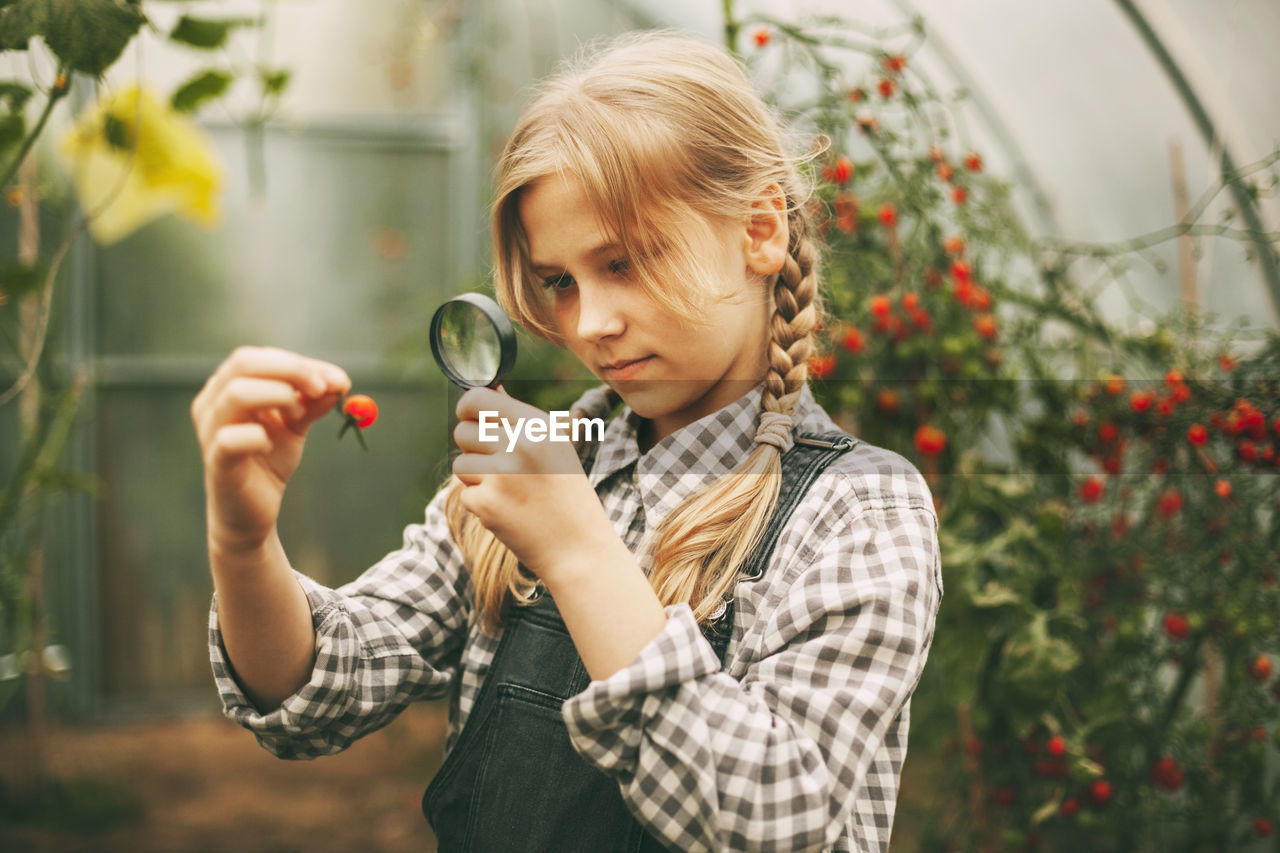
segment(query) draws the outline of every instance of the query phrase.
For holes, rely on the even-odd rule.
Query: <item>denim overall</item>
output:
[[[550,595],[545,593],[532,605],[509,608],[499,645],[462,733],[423,796],[423,811],[435,831],[441,853],[495,853],[499,851],[574,853],[648,853],[665,849],[629,812],[616,782],[586,762],[573,748],[560,709],[565,700],[585,690],[590,679]],[[853,447],[857,441],[841,432],[799,436],[781,460],[782,477],[777,505],[759,545],[744,564],[742,579],[758,578],[766,567],[784,525],[815,479],[830,462]],[[724,614],[702,627],[723,665],[733,623],[733,594],[728,595]]]

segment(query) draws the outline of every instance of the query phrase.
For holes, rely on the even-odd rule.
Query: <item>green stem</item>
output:
[[[1147,747],[1146,766],[1149,768],[1155,760],[1159,745],[1167,741],[1166,732],[1176,716],[1195,677],[1200,671],[1200,650],[1206,638],[1206,633],[1202,631],[1194,637],[1186,654],[1182,656],[1182,665],[1178,678],[1169,694],[1163,711],[1157,723],[1154,736]]]
[[[1110,244],[1099,244],[1076,242],[1064,240],[1044,240],[1044,246],[1059,253],[1098,258],[1132,254],[1175,239],[1180,236],[1195,236],[1226,237],[1241,242],[1252,240],[1274,242],[1280,239],[1280,232],[1272,232],[1233,228],[1225,225],[1214,225],[1191,223],[1179,223],[1122,242]]]
[[[56,82],[36,125],[23,141],[22,145],[13,161],[9,165],[0,181],[0,187],[6,186],[12,178],[41,133],[55,105],[69,90],[69,86],[58,87]],[[63,68],[59,67],[55,81],[60,78],[65,72]]]
[[[735,18],[733,6],[733,0],[722,0],[722,4],[724,19],[724,34],[726,47],[732,55],[737,56],[737,47],[740,28],[740,24]]]

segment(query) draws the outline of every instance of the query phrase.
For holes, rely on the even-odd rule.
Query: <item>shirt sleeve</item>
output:
[[[446,695],[456,677],[460,651],[468,629],[472,596],[468,573],[448,531],[441,492],[427,508],[425,522],[405,528],[403,545],[352,582],[335,591],[295,572],[309,600],[316,635],[315,662],[309,681],[270,713],[261,713],[239,685],[219,629],[216,595],[210,611],[210,653],[213,672],[225,715],[252,731],[261,745],[281,758],[308,758],[339,752],[364,735],[386,725],[413,700]]]
[[[576,750],[615,779],[636,816],[676,850],[818,850],[833,847],[864,799],[886,794],[868,780],[868,770],[889,748],[905,751],[905,741],[886,744],[886,733],[903,714],[924,667],[941,593],[936,518],[931,507],[916,505],[865,507],[837,525],[820,546],[785,566],[764,602],[735,657],[751,661],[737,679],[723,670],[686,604],[668,608],[668,624],[631,665],[569,700],[563,710]],[[875,804],[882,819],[892,821],[893,802]]]

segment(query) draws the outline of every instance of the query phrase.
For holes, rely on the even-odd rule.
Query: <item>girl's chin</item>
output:
[[[691,400],[688,388],[673,387],[673,383],[612,383],[612,386],[626,404],[636,415],[649,420],[659,419],[685,408],[697,399]]]
[[[687,380],[681,381],[610,383],[625,404],[640,417],[656,421],[675,419],[691,422],[732,402],[755,388],[759,382],[750,380],[736,381]]]
[[[641,417],[649,419],[659,417],[670,409],[672,395],[664,392],[662,386],[651,383],[635,383],[611,382],[611,386],[631,410]]]

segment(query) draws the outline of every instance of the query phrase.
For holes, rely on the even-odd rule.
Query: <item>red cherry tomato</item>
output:
[[[354,419],[356,426],[360,429],[364,429],[372,425],[378,417],[378,407],[376,403],[371,397],[361,394],[356,394],[347,398],[343,406],[343,413]]]

